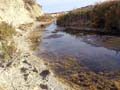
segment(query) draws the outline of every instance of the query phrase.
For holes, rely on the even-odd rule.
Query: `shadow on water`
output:
[[[117,54],[119,54],[120,50],[120,36],[112,35],[108,34],[110,35],[102,34],[102,33],[88,32],[85,31],[85,32],[82,30],[83,31],[79,30],[74,30],[70,29],[70,30],[67,29],[62,31],[66,33],[66,34],[70,34],[70,35],[75,37],[78,38],[83,38],[84,42],[85,42],[92,45],[92,46],[99,47],[103,47],[116,51]]]

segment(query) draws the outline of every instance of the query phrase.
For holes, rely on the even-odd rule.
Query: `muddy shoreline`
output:
[[[64,60],[64,62],[60,62],[62,61],[56,59],[54,55],[53,56],[49,54],[45,53],[43,54],[45,55],[38,55],[41,56],[44,60],[45,64],[55,73],[55,76],[65,83],[68,83],[68,85],[72,85],[73,87],[76,86],[74,87],[79,87],[86,90],[119,90],[120,86],[119,88],[120,80],[120,71],[104,72],[97,72],[99,73],[94,72],[83,66],[82,65],[80,66],[79,62],[75,62],[75,58],[74,58],[70,56],[63,56],[65,57],[60,60]],[[52,58],[53,57],[55,58]]]

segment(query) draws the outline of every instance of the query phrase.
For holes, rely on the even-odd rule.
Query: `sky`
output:
[[[44,12],[50,13],[64,11],[68,11],[73,9],[78,8],[89,5],[94,4],[98,2],[102,2],[106,0],[36,0],[41,6],[42,4],[42,8]]]

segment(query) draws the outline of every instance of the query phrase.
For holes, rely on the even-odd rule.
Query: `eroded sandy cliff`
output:
[[[19,25],[20,24],[32,22],[35,18],[41,15],[42,15],[42,13],[41,6],[36,3],[35,0],[0,0],[0,21],[6,21],[6,22],[11,24],[15,26],[15,25]]]

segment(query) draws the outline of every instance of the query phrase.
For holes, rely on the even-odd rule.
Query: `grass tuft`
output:
[[[1,23],[0,24],[0,44],[1,42],[0,49],[0,58],[4,59],[7,60],[5,59],[10,59],[12,55],[15,51],[16,50],[14,41],[13,40],[13,36],[15,33],[15,28],[14,28],[10,25],[4,22],[3,22]]]

